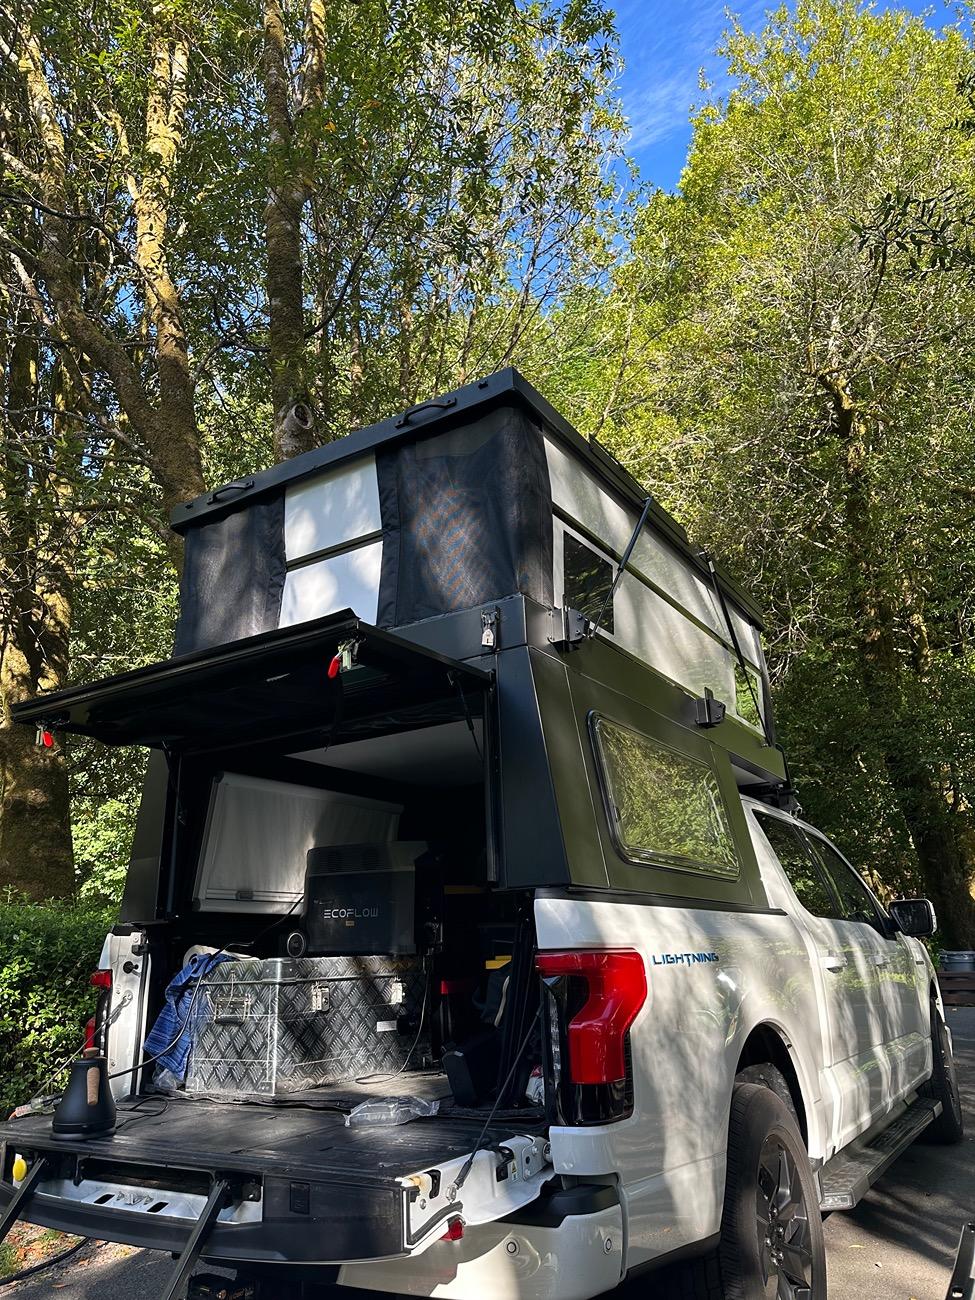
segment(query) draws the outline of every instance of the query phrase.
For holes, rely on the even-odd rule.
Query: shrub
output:
[[[0,898],[0,1107],[4,1113],[38,1093],[56,1091],[65,1081],[64,1065],[82,1048],[85,1023],[94,1010],[95,995],[89,984],[89,975],[96,967],[105,935],[115,920],[114,911],[85,902],[62,901],[40,905],[9,895]]]

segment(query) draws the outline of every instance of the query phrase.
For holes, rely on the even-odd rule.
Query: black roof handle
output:
[[[395,428],[405,427],[410,421],[413,416],[427,409],[447,410],[456,405],[456,397],[451,396],[443,399],[427,401],[411,408],[395,421]]]
[[[208,496],[207,500],[208,504],[214,504],[221,500],[224,494],[247,491],[254,487],[255,481],[252,477],[245,480],[240,480],[226,485],[216,490]]]

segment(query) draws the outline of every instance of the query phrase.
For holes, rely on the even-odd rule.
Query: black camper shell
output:
[[[290,754],[327,733],[329,746],[449,721],[479,724],[491,738],[489,872],[498,887],[618,891],[747,907],[765,903],[744,834],[738,835],[744,867],[732,880],[628,861],[614,840],[592,730],[600,715],[652,736],[712,767],[733,821],[741,819],[734,790],[782,786],[786,776],[774,732],[757,607],[689,542],[683,529],[655,502],[596,635],[580,615],[595,619],[646,503],[646,492],[597,442],[582,438],[517,372],[510,368],[177,508],[171,521],[187,544],[176,645],[172,660],[19,706],[17,720],[96,737],[110,744],[147,744],[155,750],[120,920],[146,925],[172,914],[176,885],[167,878],[175,813],[172,768],[216,753],[280,751],[285,736]],[[373,548],[379,573],[370,611],[288,606],[292,582]],[[302,510],[330,513],[329,493],[360,466],[375,475],[378,515],[367,510],[296,543],[303,523],[290,501],[303,492]],[[332,681],[322,670],[344,646],[354,657]],[[727,707],[721,722],[701,706],[708,693]],[[573,582],[582,608],[572,609]]]
[[[408,1254],[420,1201],[406,1176],[485,1146],[544,1155],[546,1124],[574,1122],[562,1113],[525,1110],[524,1080],[508,1089],[539,1005],[532,901],[540,895],[754,912],[768,909],[738,792],[784,791],[786,773],[775,741],[758,611],[605,450],[580,436],[514,370],[506,370],[181,506],[172,520],[186,542],[179,625],[172,659],[16,707],[16,720],[117,745],[146,745],[152,752],[116,936],[138,936],[130,968],[148,953],[153,974],[137,1008],[149,1023],[192,944],[269,943],[267,921],[287,922],[301,896],[298,862],[286,880],[264,870],[270,831],[255,818],[283,791],[273,835],[285,836],[299,801],[342,801],[351,825],[364,807],[383,839],[423,840],[439,825],[456,851],[444,889],[445,931],[460,926],[449,960],[482,962],[471,934],[513,933],[510,1008],[502,1023],[498,1102],[515,1105],[514,1119],[454,1109],[432,1121],[389,1131],[347,1129],[334,1094],[305,1109],[263,1107],[257,1126],[249,1108],[207,1100],[175,1101],[164,1114],[133,1102],[115,1136],[58,1143],[45,1115],[0,1124],[0,1207],[17,1199],[8,1175],[14,1151],[31,1152],[66,1189],[100,1179],[209,1192],[207,1226],[40,1193],[30,1217],[70,1231],[185,1252],[185,1266],[206,1233],[208,1258],[317,1263],[326,1237],[334,1261]],[[721,807],[733,841],[732,858],[713,871],[642,852],[627,841],[605,759],[610,737],[643,738],[704,776],[707,800]],[[541,1222],[594,1211],[619,1193],[612,1186],[569,1186],[550,1180]],[[214,1196],[239,1204],[241,1222],[215,1222]],[[133,1092],[146,1082],[140,1039],[132,1039]],[[584,1120],[600,1123],[598,1087]],[[462,1197],[442,1214],[464,1212]]]

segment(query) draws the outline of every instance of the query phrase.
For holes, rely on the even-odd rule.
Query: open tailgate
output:
[[[46,1162],[22,1216],[27,1220],[69,1232],[163,1250],[181,1251],[217,1180],[226,1181],[229,1190],[202,1254],[215,1259],[285,1260],[296,1263],[335,1263],[418,1254],[442,1236],[454,1219],[468,1226],[496,1221],[534,1201],[553,1172],[546,1134],[540,1120],[497,1121],[482,1135],[482,1120],[447,1115],[396,1127],[347,1128],[341,1112],[158,1098],[120,1105],[115,1135],[67,1141],[53,1137],[49,1115],[29,1115],[0,1124],[0,1213],[14,1194],[11,1171],[15,1154],[24,1155],[31,1167]],[[472,1152],[475,1156],[462,1182],[460,1178]]]

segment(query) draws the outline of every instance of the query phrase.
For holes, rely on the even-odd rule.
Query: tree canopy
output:
[[[796,0],[752,31],[732,21],[721,49],[727,75],[701,92],[687,165],[675,194],[637,189],[627,164],[612,14],[597,0],[396,4],[396,0],[96,2],[0,7],[3,103],[0,125],[0,378],[4,431],[1,679],[4,709],[27,694],[168,654],[179,552],[163,522],[175,501],[513,361],[588,433],[599,436],[765,605],[777,718],[807,815],[851,851],[884,893],[928,892],[951,942],[975,946],[973,573],[975,569],[972,370],[975,359],[975,50],[967,14],[942,30],[909,13],[845,0]],[[142,761],[74,748],[40,753],[5,722],[0,734],[0,880],[40,896],[77,889],[111,895],[130,831]]]

